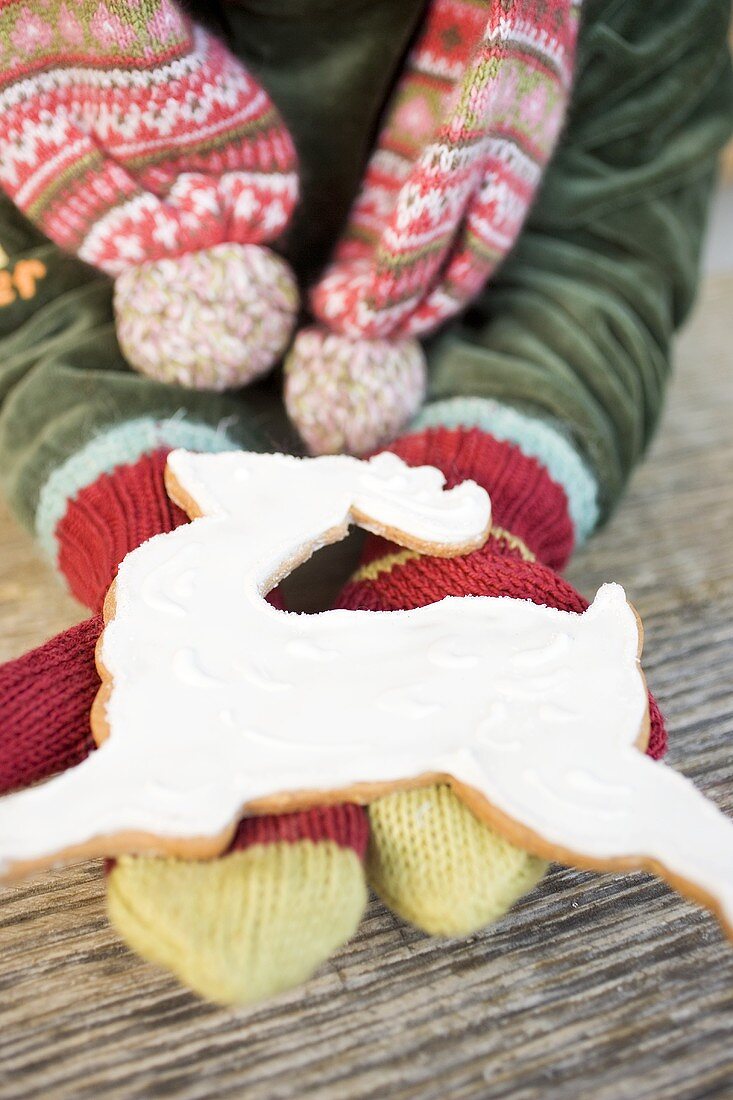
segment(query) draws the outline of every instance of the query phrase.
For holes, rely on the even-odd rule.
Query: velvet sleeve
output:
[[[68,498],[105,471],[163,445],[209,450],[238,445],[266,450],[269,430],[260,430],[274,401],[262,397],[261,388],[229,395],[204,393],[156,382],[132,371],[119,350],[113,317],[111,281],[48,241],[0,193],[0,477],[3,491],[16,515],[53,552],[53,531]]]

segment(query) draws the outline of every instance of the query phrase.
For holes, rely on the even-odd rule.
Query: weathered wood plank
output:
[[[22,884],[0,895],[0,1094],[4,1097],[242,1097],[265,1100],[295,1097],[457,1098],[686,1100],[733,1095],[733,949],[726,945],[712,919],[647,876],[597,876],[558,869],[500,925],[465,941],[430,941],[372,902],[358,936],[305,987],[252,1010],[224,1010],[204,1004],[126,951],[106,922],[100,867],[91,863]],[[611,526],[574,562],[571,577],[586,593],[609,577],[625,584],[645,620],[648,677],[670,719],[673,760],[733,814],[733,478],[733,352],[729,339],[733,278],[720,276],[707,285],[696,318],[681,343],[678,374],[658,441]],[[45,570],[27,538],[3,515],[0,521],[0,657],[12,656],[76,619],[80,613]]]

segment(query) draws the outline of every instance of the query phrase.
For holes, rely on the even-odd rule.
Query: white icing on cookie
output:
[[[110,737],[86,762],[43,785],[0,799],[0,860],[8,867],[92,842],[103,853],[106,838],[134,831],[165,838],[216,837],[235,823],[246,804],[295,792],[342,790],[364,783],[386,785],[428,774],[445,775],[470,788],[511,822],[558,850],[588,862],[654,862],[718,906],[723,918],[733,926],[733,825],[687,780],[645,757],[635,745],[646,716],[647,694],[638,661],[638,622],[619,585],[603,585],[586,614],[576,615],[509,598],[450,598],[412,611],[383,613],[337,610],[309,616],[278,612],[262,599],[269,584],[310,549],[342,534],[355,515],[370,528],[390,531],[408,545],[452,547],[482,542],[490,518],[488,496],[470,481],[447,493],[437,469],[410,469],[394,456],[383,454],[367,463],[346,457],[310,459],[240,453],[199,456],[177,451],[168,460],[175,482],[204,515],[191,524],[152,539],[126,557],[117,575],[115,616],[105,629],[99,656],[113,683],[105,712]]]

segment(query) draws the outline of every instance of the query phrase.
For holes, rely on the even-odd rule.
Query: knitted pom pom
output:
[[[271,251],[258,245],[228,243],[173,258],[167,258],[130,268],[116,278],[114,300],[118,338],[125,357],[135,369],[159,381],[179,384],[191,388],[219,391],[244,386],[268,370],[284,350],[293,329],[298,305],[296,282],[286,263]]]
[[[392,439],[417,412],[424,398],[426,386],[426,365],[421,346],[414,340],[354,339],[313,327],[300,332],[285,363],[285,404],[289,415],[311,454],[346,453],[361,455]]]

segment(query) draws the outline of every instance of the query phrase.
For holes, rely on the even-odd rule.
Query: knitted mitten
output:
[[[243,820],[228,853],[217,860],[196,863],[167,859],[125,857],[112,864],[108,878],[109,916],[127,942],[142,955],[173,970],[187,984],[213,1000],[242,1002],[263,997],[303,980],[356,930],[366,899],[362,860],[366,849],[367,819],[364,809],[349,804],[299,813]],[[188,521],[186,515],[169,500],[162,480],[167,451],[160,450],[101,477],[73,498],[56,530],[60,566],[76,598],[98,611],[122,557],[146,539]],[[102,622],[96,618],[2,671],[8,683],[27,685],[12,692],[18,703],[18,721],[5,726],[19,760],[36,759],[39,733],[46,730],[42,744],[52,746],[53,771],[71,764],[90,749],[88,709],[98,684],[91,651]],[[73,676],[46,694],[29,686],[50,655],[73,668]],[[43,711],[37,716],[29,695],[42,700]],[[40,774],[18,775],[17,782],[40,778]],[[0,703],[5,721],[6,705],[0,680]],[[58,691],[71,691],[70,701]]]
[[[0,7],[0,184],[22,211],[54,242],[116,278],[115,305],[121,347],[133,367],[160,379],[213,390],[243,384],[270,368],[288,342],[297,310],[297,291],[285,262],[259,245],[278,236],[288,221],[297,193],[294,148],[270,98],[219,41],[184,16],[170,0],[80,0],[44,3],[4,0]]]
[[[243,385],[273,366],[289,342],[297,310],[297,286],[284,262],[260,244],[277,237],[288,221],[297,193],[294,147],[265,90],[215,38],[186,18],[170,0],[47,0],[3,0],[0,6],[0,186],[52,240],[117,278],[115,300],[120,346],[132,366],[159,379],[210,390]],[[571,88],[579,0],[430,0],[393,95],[343,234],[309,301],[316,324],[300,333],[287,363],[285,397],[288,410],[310,451],[363,453],[394,437],[415,414],[425,394],[426,366],[418,338],[434,330],[478,293],[517,238],[560,131]]]
[[[470,477],[489,491],[492,501],[492,532],[484,548],[469,555],[450,559],[422,556],[372,537],[366,545],[364,562],[342,593],[339,606],[380,610],[408,609],[436,601],[448,595],[506,595],[576,612],[586,609],[587,602],[553,571],[563,567],[572,551],[573,535],[564,492],[535,460],[525,457],[519,449],[479,431],[435,429],[400,440],[390,448],[411,465],[431,464],[443,469],[449,487]],[[386,903],[403,917],[431,934],[460,935],[473,932],[499,916],[537,881],[548,865],[514,846],[479,821],[446,785],[385,796],[369,806],[371,838],[367,862],[369,882]],[[649,751],[655,757],[664,753],[664,728],[655,702],[650,700],[652,727]]]
[[[183,863],[175,860],[123,858],[111,867],[108,879],[109,915],[131,945],[144,956],[169,968],[186,984],[208,998],[226,1002],[240,1002],[260,998],[305,980],[316,967],[353,934],[366,901],[362,865],[368,833],[362,808],[346,805],[325,810],[246,819],[240,826],[226,854],[215,861]],[[99,685],[93,651],[103,623],[97,615],[20,658],[0,667],[0,794],[37,782],[81,762],[93,748],[88,713]]]

